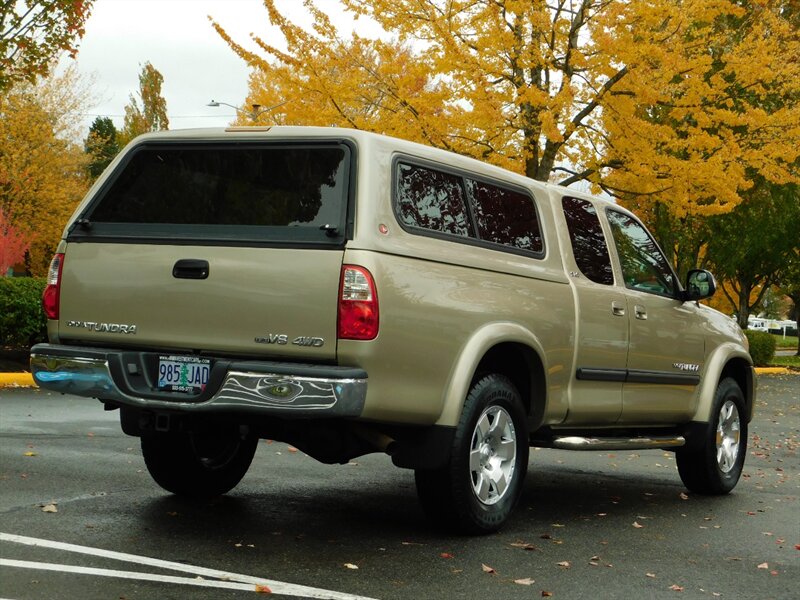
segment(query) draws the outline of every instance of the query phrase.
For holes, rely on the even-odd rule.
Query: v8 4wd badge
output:
[[[264,344],[269,344],[286,345],[290,343],[287,335],[283,334],[267,334],[267,335],[254,338],[255,343]],[[324,344],[324,339],[319,337],[299,336],[291,340],[291,344],[299,346],[310,347],[322,347]]]

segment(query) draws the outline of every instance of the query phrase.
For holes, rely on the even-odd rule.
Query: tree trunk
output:
[[[525,161],[525,175],[532,179],[536,179],[537,174],[538,170],[538,163],[537,159],[529,156]]]
[[[749,299],[751,287],[747,286],[743,286],[739,291],[738,298],[737,317],[737,321],[740,327],[744,330],[746,330],[748,325],[748,319],[750,312]]]
[[[562,142],[557,142],[549,139],[545,144],[544,150],[542,153],[540,162],[535,179],[544,182],[548,182],[551,173],[555,165],[555,162],[558,151],[563,144]]]
[[[791,299],[794,304],[794,316],[797,328],[798,346],[797,351],[795,356],[800,357],[800,294],[789,294],[789,298]]]

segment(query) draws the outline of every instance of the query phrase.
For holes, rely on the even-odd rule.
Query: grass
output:
[[[770,361],[770,366],[787,367],[798,369],[800,369],[800,356],[775,356],[771,362]]]
[[[781,334],[773,334],[776,341],[776,349],[797,349],[798,345],[798,337],[788,335],[784,338]]]
[[[797,350],[798,346],[798,337],[788,335],[784,338],[781,334],[772,334],[776,342],[776,350]],[[790,356],[774,356],[769,366],[787,367],[800,370],[800,357],[792,355]]]

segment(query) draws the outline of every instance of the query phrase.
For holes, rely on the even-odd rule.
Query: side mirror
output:
[[[713,276],[709,271],[700,269],[692,269],[687,274],[685,290],[681,293],[683,301],[695,301],[711,297],[716,292],[716,282]]]

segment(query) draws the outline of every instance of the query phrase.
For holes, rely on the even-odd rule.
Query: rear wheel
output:
[[[689,447],[681,449],[676,453],[676,462],[681,479],[689,490],[700,494],[715,495],[727,494],[735,487],[741,475],[746,455],[747,435],[747,427],[744,398],[741,390],[735,380],[728,378],[721,381],[716,391],[711,420],[699,443],[692,443]]]
[[[216,496],[226,493],[236,486],[248,470],[256,449],[258,438],[245,429],[235,425],[214,427],[201,433],[159,433],[141,437],[141,447],[147,469],[155,481],[164,489],[178,495],[199,498]]]
[[[417,490],[423,508],[432,520],[460,533],[477,534],[488,533],[498,530],[506,521],[521,495],[522,485],[527,469],[529,449],[525,415],[519,394],[513,384],[504,376],[493,374],[482,378],[470,389],[454,439],[448,464],[443,468],[431,470],[418,469],[415,474]]]

